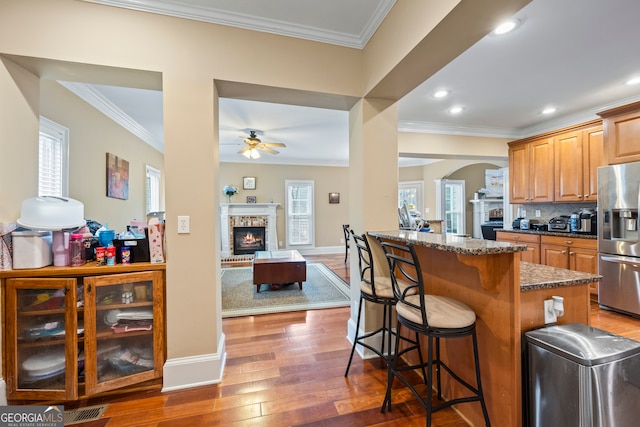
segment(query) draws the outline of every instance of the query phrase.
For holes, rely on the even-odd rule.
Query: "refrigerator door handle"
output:
[[[640,266],[640,258],[629,257],[625,256],[610,256],[602,255],[600,256],[603,261],[611,262],[621,264],[631,264],[636,268]]]

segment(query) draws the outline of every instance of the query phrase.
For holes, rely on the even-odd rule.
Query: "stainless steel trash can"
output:
[[[524,392],[528,425],[532,427],[634,427],[640,425],[640,342],[629,339],[581,324],[570,324],[543,328],[525,333],[525,388]]]

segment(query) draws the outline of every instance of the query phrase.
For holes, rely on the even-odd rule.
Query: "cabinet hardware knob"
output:
[[[564,250],[560,252],[563,254],[566,254],[566,251]]]
[[[575,252],[569,252],[570,255],[575,255]]]

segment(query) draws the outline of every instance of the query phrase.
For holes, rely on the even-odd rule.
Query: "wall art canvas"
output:
[[[109,197],[126,200],[128,199],[129,189],[128,183],[129,179],[129,162],[112,154],[107,153],[107,174],[106,178],[107,184],[107,197]]]

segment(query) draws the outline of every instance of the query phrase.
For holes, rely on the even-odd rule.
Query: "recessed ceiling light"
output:
[[[453,107],[448,110],[450,114],[457,114],[463,111],[463,108],[458,106],[454,107]]]
[[[628,86],[629,85],[633,85],[638,84],[640,83],[640,77],[634,77],[627,81]]]
[[[447,90],[437,90],[433,95],[433,97],[437,98],[441,98],[446,97],[449,93],[449,91]]]
[[[551,114],[557,111],[557,108],[553,107],[549,107],[542,110],[542,114],[549,115],[547,114]]]
[[[520,24],[520,20],[514,18],[504,22],[497,26],[490,34],[494,36],[499,36],[507,33],[512,31],[513,30]]]

